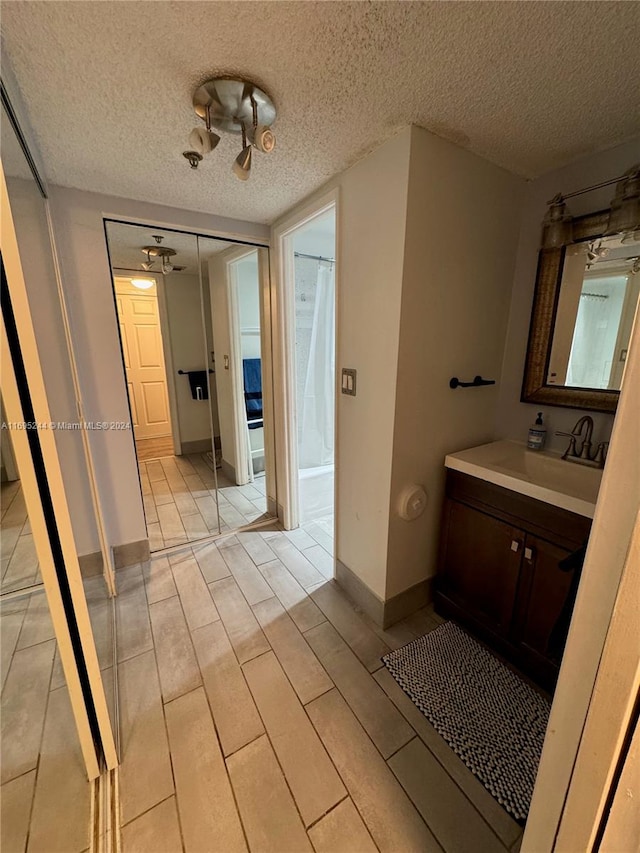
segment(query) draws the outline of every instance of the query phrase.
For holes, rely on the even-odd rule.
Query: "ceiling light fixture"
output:
[[[242,128],[242,150],[234,162],[232,169],[234,173],[240,180],[244,181],[248,180],[250,172],[252,159],[252,150],[251,145],[247,145],[247,140],[245,127],[243,123]]]
[[[276,117],[276,108],[270,97],[260,88],[250,81],[237,78],[213,78],[200,85],[193,95],[193,107],[198,117],[204,121],[205,127],[198,126],[192,130],[189,136],[189,148],[182,153],[193,169],[197,169],[205,156],[215,149],[221,138],[215,131],[242,135],[242,149],[232,165],[232,171],[242,181],[248,180],[252,163],[252,147],[267,155],[274,150],[276,143],[275,135],[271,129]]]
[[[141,264],[143,270],[148,272],[154,269],[157,261],[160,261],[160,271],[164,274],[168,274],[174,271],[180,271],[185,268],[174,266],[171,260],[178,253],[174,249],[160,245],[164,237],[164,235],[153,235],[156,245],[143,247],[141,251],[146,255],[147,261]]]
[[[144,290],[148,289],[154,286],[155,282],[150,279],[139,278],[135,278],[131,280],[131,284],[135,287],[139,289]]]
[[[622,235],[622,243],[634,242],[640,229],[640,164],[636,164],[621,176],[565,195],[559,194],[548,202],[549,208],[543,220],[542,249],[555,249],[563,247],[572,241],[572,217],[566,206],[567,199],[615,184],[617,189],[612,200],[608,223],[603,236]]]

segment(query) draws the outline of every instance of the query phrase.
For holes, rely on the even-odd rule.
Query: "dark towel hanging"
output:
[[[243,376],[244,386],[245,406],[248,424],[249,429],[255,429],[263,426],[262,418],[263,412],[261,370],[261,361],[258,357],[249,359],[243,359]]]
[[[195,371],[180,371],[188,376],[192,397],[193,399],[200,400],[208,400],[208,395],[207,370],[197,370]]]

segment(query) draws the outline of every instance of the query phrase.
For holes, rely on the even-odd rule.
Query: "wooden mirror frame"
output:
[[[548,372],[564,265],[565,247],[557,249],[540,249],[538,257],[538,264],[521,397],[521,402],[584,409],[601,412],[615,413],[620,392],[616,390],[603,390],[551,385],[546,384]],[[610,210],[601,211],[575,218],[573,222],[574,243],[589,241],[602,237],[607,227]]]

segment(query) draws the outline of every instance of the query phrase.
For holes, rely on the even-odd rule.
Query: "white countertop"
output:
[[[551,451],[533,451],[528,449],[524,443],[512,441],[499,441],[447,455],[444,466],[589,518],[593,517],[603,471],[563,460],[561,454]]]

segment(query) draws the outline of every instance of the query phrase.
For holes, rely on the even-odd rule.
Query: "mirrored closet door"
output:
[[[267,484],[271,487],[272,437],[269,402],[265,406],[264,361],[271,354],[265,300],[268,296],[268,249],[153,227],[109,221],[105,222],[122,347],[123,367],[127,386],[147,527],[152,552],[241,528],[268,517]]]
[[[0,194],[2,209],[0,237],[2,277],[0,344],[2,429],[0,433],[1,478],[0,499],[0,651],[1,708],[0,761],[1,768],[0,815],[2,850],[85,850],[91,845],[92,789],[88,781],[117,764],[114,662],[113,600],[98,549],[98,529],[87,478],[87,462],[80,423],[72,352],[65,331],[65,317],[49,226],[46,187],[36,169],[7,94],[2,87]],[[45,359],[43,345],[58,358]]]

